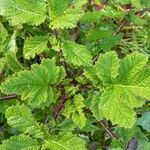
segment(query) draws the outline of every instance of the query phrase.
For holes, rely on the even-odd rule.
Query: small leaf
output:
[[[143,116],[139,118],[137,124],[141,126],[143,126],[141,127],[149,132],[150,132],[150,112],[146,112],[142,115]]]
[[[50,27],[53,29],[60,28],[62,29],[67,28],[71,28],[75,27],[80,18],[83,16],[84,12],[83,8],[81,7],[88,1],[84,0],[76,0],[75,2],[69,3],[69,1],[67,0],[49,0],[50,13],[52,21],[51,20]]]
[[[74,65],[81,66],[91,66],[92,61],[92,57],[90,53],[90,51],[88,51],[88,50],[85,46],[69,41],[65,41],[62,47],[63,49],[64,55],[66,59],[66,61],[68,61]]]
[[[12,127],[24,133],[24,134],[28,134],[36,138],[40,138],[42,139],[47,137],[48,135],[47,131],[49,130],[44,126],[40,125],[34,118],[31,112],[31,108],[30,110],[27,106],[23,105],[15,105],[17,106],[12,106],[7,109],[5,115],[7,119],[8,124]]]
[[[26,59],[34,58],[36,54],[39,54],[45,50],[47,46],[48,38],[47,36],[34,36],[36,37],[31,37],[26,39],[24,46],[23,54]]]
[[[44,21],[46,17],[46,8],[45,10],[46,3],[42,0],[34,1],[36,0],[31,1],[31,0],[22,1],[18,0],[0,0],[0,13],[2,16],[6,16],[6,17],[10,22],[10,24],[14,26],[17,25],[25,23],[27,23],[31,25],[38,25]]]
[[[1,146],[0,144],[0,149],[3,150],[13,150],[11,149],[19,150],[23,149],[24,150],[28,150],[30,149],[35,150],[39,150],[40,146],[38,143],[39,142],[35,139],[33,139],[27,135],[25,135],[21,134],[21,135],[12,136],[11,138],[7,140],[3,140]]]
[[[114,52],[108,52],[104,54],[105,55],[100,56],[99,60],[97,62],[95,67],[96,67],[98,77],[104,82],[108,83],[115,78],[116,78],[117,74],[118,76],[119,61],[120,63],[118,56],[117,58],[117,54]]]
[[[70,133],[64,133],[62,134],[61,134],[56,137],[51,137],[51,139],[47,140],[46,140],[45,144],[43,144],[42,150],[49,149],[53,148],[53,150],[61,150],[59,149],[64,150],[83,150],[87,149],[85,147],[85,142],[79,137],[74,134]]]

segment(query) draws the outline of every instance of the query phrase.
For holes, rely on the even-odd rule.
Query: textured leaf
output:
[[[26,59],[30,59],[31,57],[34,58],[36,54],[39,54],[45,50],[47,46],[48,38],[47,36],[34,36],[36,37],[31,37],[26,39],[24,46],[24,49],[23,54]]]
[[[116,78],[116,77],[118,74],[119,62],[119,58],[118,58],[116,53],[114,52],[110,52],[106,53],[100,57],[96,64],[97,74],[100,79],[104,82],[108,82],[109,83],[112,79]]]
[[[104,75],[103,74],[108,71],[106,69],[110,70],[109,64],[105,63],[106,65],[103,70],[97,69],[101,72],[98,72],[102,80],[107,81],[111,80],[116,77],[116,79],[111,83],[104,88],[104,91],[100,97],[99,105],[100,115],[101,113],[100,118],[102,116],[109,120],[110,119],[111,120],[113,124],[117,124],[122,127],[126,127],[131,128],[134,124],[136,120],[135,119],[135,113],[133,109],[134,108],[140,107],[145,101],[143,100],[150,98],[150,72],[149,68],[145,67],[148,60],[146,56],[136,53],[132,53],[125,58],[121,61],[118,73],[119,73],[117,77],[117,68],[113,69],[114,73],[109,72]],[[109,54],[108,52],[101,57],[103,58]],[[97,63],[100,65],[98,66],[103,65],[103,60],[102,62]],[[108,73],[111,77],[106,78]],[[117,65],[114,65],[115,68]]]
[[[91,66],[92,61],[92,57],[90,53],[86,47],[82,45],[69,41],[66,41],[63,45],[62,49],[63,48],[64,55],[66,59],[66,61],[67,61],[73,64],[73,65],[82,66],[82,65],[85,66]]]
[[[51,85],[58,83],[59,79],[59,76],[61,76],[61,80],[64,76],[63,68],[55,65],[55,62],[56,61],[47,59],[48,60],[43,60],[42,64],[38,65],[36,64],[32,65],[32,67],[30,71],[26,71],[26,70],[12,76],[4,82],[2,83],[1,88],[2,92],[8,94],[14,93],[20,95],[21,95],[22,100],[28,100],[29,105],[33,107],[42,107],[42,105],[46,104],[47,100],[52,103],[53,99],[49,100],[48,99],[50,93],[53,93]]]
[[[143,116],[139,118],[137,124],[143,127],[143,129],[148,130],[146,131],[150,132],[150,112],[146,112],[142,115]]]
[[[31,113],[33,113],[30,111],[32,110],[27,107],[28,106],[22,105],[15,105],[17,106],[12,106],[7,109],[5,115],[7,119],[8,124],[12,127],[24,133],[24,134],[28,134],[36,138],[40,138],[42,139],[46,137],[47,135],[47,131],[46,127],[43,126],[38,123],[34,118]]]
[[[62,113],[68,118],[70,118],[71,117],[73,121],[77,126],[78,124],[78,127],[83,128],[85,126],[86,122],[86,118],[84,114],[83,109],[85,107],[84,102],[84,98],[79,94],[77,95],[75,95],[74,100],[74,104],[66,103],[64,112]]]
[[[51,137],[51,139],[47,140],[46,141],[42,148],[42,150],[49,149],[53,148],[53,150],[83,150],[87,149],[85,147],[85,142],[79,137],[73,134],[69,133],[65,133],[60,135],[59,135],[56,137]]]
[[[27,135],[24,135],[23,134],[16,136],[12,136],[10,139],[2,141],[2,145],[1,143],[0,148],[2,150],[14,150],[12,149],[19,150],[39,150],[40,146],[41,145],[39,145],[37,140],[33,139]]]
[[[38,25],[44,21],[46,17],[46,12],[45,14],[46,8],[45,10],[46,3],[45,5],[44,0],[37,0],[39,1],[33,0],[27,0],[23,1],[19,0],[0,0],[0,15],[5,16],[10,22],[12,26],[20,24],[27,23],[31,25]]]
[[[99,107],[101,116],[102,116],[109,120],[109,119],[111,120],[113,124],[117,124],[122,127],[132,127],[134,125],[135,121],[135,115],[136,115],[133,109],[130,108],[126,103],[123,98],[121,100],[121,93],[120,95],[121,89],[114,88],[112,89],[106,89],[100,98],[100,100]]]
[[[85,0],[77,0],[71,3],[67,0],[49,0],[50,12],[51,18],[52,20],[50,24],[50,27],[55,29],[56,28],[60,28],[62,29],[67,28],[71,28],[75,27],[78,21],[82,16],[84,13],[84,11],[82,7],[87,1]]]

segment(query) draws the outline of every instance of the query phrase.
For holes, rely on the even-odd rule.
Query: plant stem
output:
[[[12,95],[0,96],[0,101],[5,100],[10,100],[16,98],[18,96],[15,94],[10,94]]]

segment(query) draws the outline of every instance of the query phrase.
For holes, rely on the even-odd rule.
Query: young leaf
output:
[[[45,50],[47,46],[48,38],[47,36],[34,36],[36,37],[31,37],[26,39],[24,46],[23,54],[26,59],[30,59],[31,57],[34,58],[36,54],[39,54]]]
[[[77,95],[75,95],[74,100],[74,104],[66,103],[65,109],[63,113],[66,117],[66,118],[70,118],[71,117],[73,121],[77,126],[78,124],[78,127],[83,128],[85,126],[86,122],[86,118],[84,114],[83,109],[85,107],[84,102],[84,98],[79,94]]]
[[[19,150],[23,149],[24,150],[28,150],[30,149],[35,150],[39,150],[40,146],[38,143],[39,142],[35,139],[33,139],[27,135],[25,135],[21,134],[21,135],[12,136],[11,138],[7,140],[3,140],[1,146],[0,144],[0,149],[3,150],[13,150],[11,149]]]
[[[32,115],[31,108],[30,110],[27,106],[23,105],[15,105],[17,106],[12,106],[7,109],[5,113],[5,115],[7,119],[8,124],[12,127],[24,133],[24,134],[28,134],[32,136],[33,137],[37,138],[41,138],[42,139],[47,137],[48,135],[46,127],[41,125],[36,121]]]
[[[42,105],[46,104],[48,97],[49,93],[53,93],[51,85],[58,83],[60,74],[62,75],[61,78],[61,80],[64,76],[63,72],[63,68],[55,65],[55,62],[56,61],[47,59],[48,60],[43,60],[42,64],[38,65],[36,64],[32,65],[32,67],[30,71],[27,71],[27,70],[19,72],[19,73],[12,76],[9,79],[2,83],[1,88],[2,92],[8,94],[14,93],[20,95],[21,95],[22,100],[27,100],[28,98],[28,104],[34,108],[37,107],[42,107]],[[52,99],[51,101],[48,102],[52,102]]]
[[[42,0],[37,0],[39,1],[32,0],[34,1],[28,0],[24,1],[18,0],[0,0],[0,13],[2,16],[6,16],[6,17],[10,22],[13,26],[25,23],[27,23],[31,25],[38,25],[45,21],[46,15],[46,7],[45,9],[46,3]]]
[[[85,141],[84,141],[79,137],[74,134],[67,132],[69,133],[64,133],[59,135],[56,137],[51,137],[51,139],[47,140],[46,141],[43,145],[42,150],[49,149],[53,148],[53,150],[61,150],[59,149],[64,150],[83,150],[87,149],[85,147]]]
[[[87,1],[85,0],[78,0],[74,1],[71,3],[70,4],[68,0],[49,0],[49,4],[50,10],[51,20],[52,20],[50,24],[50,27],[54,29],[56,28],[60,28],[62,29],[67,28],[71,28],[75,27],[78,21],[82,16],[84,13],[84,11],[82,7]]]
[[[73,64],[73,65],[82,66],[91,66],[92,61],[92,57],[90,53],[90,51],[88,51],[88,50],[85,46],[78,44],[74,42],[69,41],[65,41],[63,44],[62,48],[64,53],[64,55],[66,59],[66,61],[67,61]]]

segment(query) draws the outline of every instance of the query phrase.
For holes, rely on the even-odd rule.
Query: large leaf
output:
[[[42,148],[42,150],[49,149],[53,148],[51,149],[56,150],[83,150],[87,149],[85,147],[85,142],[79,137],[73,134],[69,133],[63,133],[65,134],[61,134],[56,137],[51,137],[51,139],[47,140],[46,141]]]
[[[86,46],[81,45],[71,41],[65,41],[62,48],[64,53],[64,55],[66,59],[66,61],[67,61],[75,65],[80,66],[91,66],[92,61],[92,57],[90,53],[86,47]]]
[[[117,77],[117,69],[112,74],[110,70],[110,72],[105,74],[106,71],[107,73],[107,68],[110,68],[109,64],[105,66],[103,70],[98,69],[97,72],[100,76],[102,81],[106,82],[107,81],[111,80],[116,77],[116,79],[115,79],[107,85],[105,85],[104,91],[100,97],[99,102],[99,114],[102,114],[98,117],[101,118],[101,116],[111,120],[113,124],[117,124],[122,127],[132,127],[134,124],[136,120],[135,113],[133,109],[142,106],[143,103],[144,105],[145,100],[149,100],[150,96],[150,71],[148,67],[146,67],[146,64],[148,60],[146,56],[136,53],[132,53],[125,58],[121,61]],[[109,56],[107,52],[103,57],[104,59],[103,61],[99,62],[99,67],[100,65],[102,66],[104,61],[110,60],[110,55]],[[115,63],[115,62],[111,64],[116,68],[118,68],[118,67]],[[107,74],[112,75],[108,77],[107,79]],[[97,113],[93,115],[97,116]],[[113,52],[108,52],[111,54]]]
[[[26,134],[28,134],[36,138],[40,138],[42,139],[48,136],[47,130],[46,127],[43,126],[38,123],[34,118],[31,113],[31,108],[30,110],[27,106],[23,105],[15,105],[17,106],[12,106],[7,109],[5,115],[7,119],[8,124],[12,127]]]
[[[12,136],[11,138],[7,140],[3,140],[1,146],[0,144],[0,149],[3,150],[14,150],[12,149],[19,150],[32,150],[30,149],[35,150],[39,150],[40,146],[41,145],[39,145],[37,140],[33,139],[27,135],[25,135],[21,134],[21,135]]]
[[[24,56],[26,59],[30,59],[30,57],[34,58],[36,54],[39,54],[45,50],[47,46],[48,38],[47,36],[34,36],[36,37],[31,37],[26,39],[24,46],[24,52],[23,50]]]
[[[46,9],[46,7],[45,9],[46,3],[45,4],[44,0],[24,0],[26,1],[18,0],[0,0],[0,15],[5,16],[10,21],[11,25],[16,25],[20,24],[27,23],[31,25],[38,25],[44,21],[46,17],[46,12],[45,14]]]
[[[84,11],[82,7],[87,1],[85,0],[78,0],[74,1],[71,3],[67,0],[49,0],[49,4],[50,10],[51,20],[52,20],[50,24],[50,27],[53,28],[60,28],[62,29],[67,28],[71,28],[75,27],[78,21],[82,16],[84,13]]]
[[[62,67],[59,67],[55,65],[55,62],[56,61],[47,59],[48,60],[43,60],[42,64],[38,65],[36,64],[32,65],[32,67],[30,71],[27,70],[19,72],[19,73],[12,76],[2,83],[1,88],[2,92],[8,94],[14,93],[20,95],[21,95],[22,100],[28,100],[28,104],[34,108],[35,107],[42,107],[42,105],[46,105],[47,102],[50,102],[49,103],[53,101],[53,91],[51,85],[58,83],[64,76],[64,72]]]

